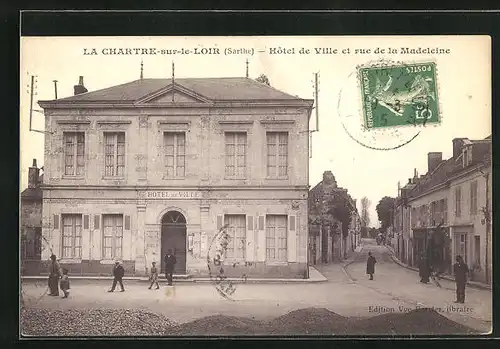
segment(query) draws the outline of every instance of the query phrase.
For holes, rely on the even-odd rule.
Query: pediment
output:
[[[136,103],[140,104],[156,104],[160,105],[172,103],[199,103],[203,104],[212,102],[210,100],[194,92],[184,88],[181,86],[177,85],[174,87],[170,86],[161,90],[157,91],[150,95],[144,97]]]

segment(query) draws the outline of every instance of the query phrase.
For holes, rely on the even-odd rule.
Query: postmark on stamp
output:
[[[441,126],[442,118],[439,106],[438,89],[438,73],[436,64],[430,61],[422,62],[403,62],[386,59],[377,59],[365,63],[354,68],[343,83],[338,95],[337,113],[340,123],[347,135],[358,144],[369,149],[386,151],[398,149],[410,143],[421,134],[424,128]]]
[[[364,126],[368,129],[412,125],[422,125],[440,122],[437,91],[436,66],[434,62],[422,62],[410,64],[396,63],[367,66],[358,68],[358,76],[360,80],[361,95],[364,118]]]

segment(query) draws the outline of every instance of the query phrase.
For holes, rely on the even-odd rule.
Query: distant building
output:
[[[411,266],[417,266],[420,255],[424,253],[433,253],[430,257],[440,261],[441,272],[451,273],[455,257],[460,254],[472,269],[472,280],[490,282],[491,264],[491,204],[492,200],[491,189],[491,136],[483,140],[471,140],[464,138],[453,139],[453,156],[446,160],[442,160],[442,153],[434,152],[428,154],[428,172],[422,176],[415,174],[401,190],[396,202],[394,215],[393,230],[398,237],[396,252],[399,259]]]
[[[334,176],[331,171],[325,171],[323,175],[323,180],[310,190],[309,195],[309,261],[311,265],[339,261],[347,257],[354,249],[359,240],[355,240],[358,235],[358,230],[360,226],[359,214],[357,214],[356,203],[348,194],[346,189],[338,187]],[[329,202],[334,199],[346,208],[348,213],[351,217],[350,225],[344,226],[340,218],[335,215],[329,203]]]
[[[226,276],[236,277],[303,278],[308,276],[307,256],[308,126],[313,101],[295,97],[248,78],[206,78],[142,79],[96,91],[87,91],[81,77],[72,97],[39,102],[45,113],[47,129],[52,130],[45,138],[45,175],[43,195],[43,235],[71,274],[89,275],[108,274],[115,260],[122,260],[127,275],[146,275],[153,260],[163,269],[163,257],[170,249],[177,257],[175,273],[190,276],[208,276],[207,253],[216,258],[212,242],[215,235],[225,224],[231,240],[221,258]],[[41,258],[49,258],[47,251]]]
[[[42,228],[42,192],[41,185],[43,182],[43,174],[40,176],[40,170],[37,166],[37,161],[33,158],[33,163],[28,172],[28,186],[21,194],[20,233],[21,251],[21,266],[23,274],[37,274],[41,258],[42,242],[41,238]]]

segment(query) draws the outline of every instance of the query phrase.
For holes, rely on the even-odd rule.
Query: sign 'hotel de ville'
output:
[[[72,97],[38,102],[44,110],[46,121],[45,156],[44,169],[42,235],[70,274],[90,275],[109,274],[110,265],[116,260],[122,261],[127,275],[145,275],[152,261],[162,264],[164,255],[170,250],[177,256],[176,274],[203,276],[207,274],[207,254],[214,236],[225,224],[230,237],[224,261],[226,276],[307,278],[307,211],[308,175],[308,127],[313,101],[286,94],[249,78],[219,78],[141,79],[117,86],[88,92],[81,76]],[[41,260],[49,259],[52,250],[44,248]]]

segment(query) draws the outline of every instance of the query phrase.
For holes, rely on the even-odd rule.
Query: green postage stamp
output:
[[[411,64],[395,63],[388,65],[361,67],[357,69],[361,88],[365,127],[370,129],[412,125],[422,125],[440,122],[438,104],[436,73],[436,66],[434,62],[424,62]]]

